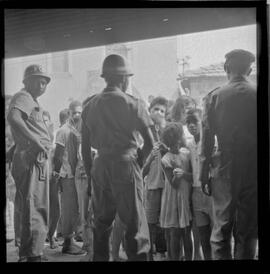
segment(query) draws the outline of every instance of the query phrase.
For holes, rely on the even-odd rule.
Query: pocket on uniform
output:
[[[43,120],[43,114],[41,110],[39,109],[41,108],[35,107],[32,111],[29,117],[29,119],[30,119],[37,122],[42,122]]]

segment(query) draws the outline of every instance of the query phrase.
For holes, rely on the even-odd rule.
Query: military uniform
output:
[[[257,124],[256,87],[252,84],[243,76],[236,76],[231,79],[227,85],[216,89],[209,93],[204,99],[204,106],[202,126],[201,164],[200,177],[201,181],[206,181],[209,175],[211,163],[213,159],[212,155],[216,136],[218,144],[218,148],[215,154],[215,165],[212,183],[212,190],[214,213],[214,225],[211,237],[212,250],[214,259],[231,259],[231,241],[232,229],[234,229],[235,243],[234,259],[253,259],[255,255],[257,232]]]
[[[83,109],[82,116],[83,124],[88,130],[91,146],[98,151],[97,156],[94,160],[91,173],[92,181],[92,196],[94,220],[94,261],[109,261],[109,238],[113,221],[117,212],[121,220],[125,225],[127,229],[125,234],[126,242],[126,250],[129,260],[144,260],[150,247],[149,232],[145,212],[143,206],[143,184],[141,171],[137,161],[137,144],[135,131],[150,126],[152,122],[146,111],[137,99],[123,92],[119,89],[115,89],[107,87],[103,92],[90,98]]]
[[[20,248],[19,253],[20,257],[36,257],[42,255],[45,240],[47,235],[48,227],[49,203],[49,175],[48,158],[49,152],[52,147],[50,136],[46,126],[43,120],[43,110],[27,91],[24,89],[14,95],[10,103],[9,112],[14,108],[19,109],[23,114],[25,118],[25,123],[29,130],[40,139],[40,141],[47,150],[47,155],[43,152],[37,153],[29,141],[15,129],[11,126],[12,133],[16,146],[13,158],[12,171],[12,175],[15,181],[16,187],[15,207],[21,212],[18,213],[20,222],[17,234],[20,234]]]

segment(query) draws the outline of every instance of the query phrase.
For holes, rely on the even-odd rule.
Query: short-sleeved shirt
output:
[[[69,157],[77,157],[77,155],[71,155],[70,151],[69,150],[70,146],[69,146],[71,131],[72,133],[72,129],[68,122],[62,126],[57,132],[56,134],[55,143],[63,147],[64,147],[64,152],[62,161],[62,165],[60,171],[60,176],[64,178],[73,178],[75,174],[74,173],[72,170],[71,163],[70,165]]]
[[[187,146],[190,152],[191,161],[193,177],[193,187],[201,187],[201,182],[199,178],[200,160],[199,156],[200,150],[200,142],[196,143],[194,139],[193,137],[193,139],[188,142],[187,141]]]
[[[16,109],[20,110],[23,114],[23,118],[27,127],[31,132],[33,134],[40,140],[41,144],[45,146],[49,150],[51,149],[52,145],[49,132],[45,123],[43,119],[43,110],[40,106],[37,101],[33,99],[32,95],[24,89],[15,94],[11,100],[8,113],[8,118],[12,109],[16,108]],[[15,130],[11,125],[11,130],[13,137],[18,149],[26,149],[31,145],[30,141],[25,138],[18,130]]]
[[[153,123],[146,110],[140,101],[132,96],[124,93],[119,89],[115,89],[107,87],[99,94],[92,97],[84,108],[82,114],[82,119],[84,124],[88,128],[92,147],[98,150],[103,149],[124,149],[137,148],[138,146],[136,130],[140,132],[142,128],[151,126]]]

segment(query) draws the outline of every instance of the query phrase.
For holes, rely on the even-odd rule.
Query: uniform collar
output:
[[[108,86],[102,91],[105,92],[113,92],[117,91],[118,92],[122,92],[122,90],[117,87],[112,87]]]
[[[26,95],[30,97],[28,98],[31,98],[33,102],[37,105],[38,108],[40,108],[39,104],[36,98],[35,100],[34,98],[30,92],[29,92],[24,88],[22,88],[21,91],[22,92],[26,94],[28,94]]]
[[[247,82],[248,81],[246,76],[240,75],[235,75],[237,76],[233,76],[229,81],[230,83],[235,82],[239,82],[243,81]]]

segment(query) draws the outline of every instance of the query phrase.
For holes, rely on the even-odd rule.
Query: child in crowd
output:
[[[162,164],[165,175],[165,186],[163,190],[160,219],[161,227],[166,229],[165,233],[166,237],[168,256],[168,260],[179,260],[181,245],[181,238],[183,242],[185,254],[185,260],[192,260],[192,251],[193,251],[191,235],[191,223],[192,217],[190,205],[191,186],[192,176],[190,162],[190,153],[185,147],[185,141],[183,133],[183,128],[181,123],[172,122],[167,125],[164,130],[162,136],[162,141],[168,146],[169,150],[162,158]]]
[[[152,132],[155,141],[153,150],[147,159],[145,164],[143,168],[143,174],[145,185],[146,196],[145,205],[146,213],[150,234],[150,239],[151,247],[149,255],[149,260],[153,260],[153,252],[155,247],[156,251],[162,255],[159,255],[165,257],[166,248],[164,231],[162,231],[159,224],[159,220],[161,205],[161,199],[162,193],[164,186],[164,176],[161,164],[161,159],[165,152],[160,140],[161,131],[162,131],[166,124],[165,115],[166,114],[168,101],[163,97],[155,97],[150,104],[149,111],[153,124],[150,128]]]
[[[201,183],[199,180],[199,159],[200,137],[200,131],[201,113],[201,109],[191,109],[187,112],[186,119],[187,127],[190,133],[194,138],[188,142],[188,147],[190,151],[191,158],[191,162],[193,174],[192,204],[193,212],[193,217],[196,227],[198,228],[200,240],[205,260],[211,260],[211,248],[210,241],[211,231],[212,209],[212,197],[208,196],[203,193],[201,187]]]
[[[193,137],[188,130],[186,124],[186,114],[189,109],[195,108],[196,104],[195,100],[188,96],[182,95],[176,99],[171,108],[171,110],[170,117],[172,122],[178,122],[182,123],[183,127],[184,137],[187,143],[194,139],[193,138]],[[192,224],[192,231],[194,242],[194,260],[201,260],[202,258],[201,252],[200,249],[200,243],[199,234],[198,230],[194,224]],[[180,251],[183,253],[183,250]]]

